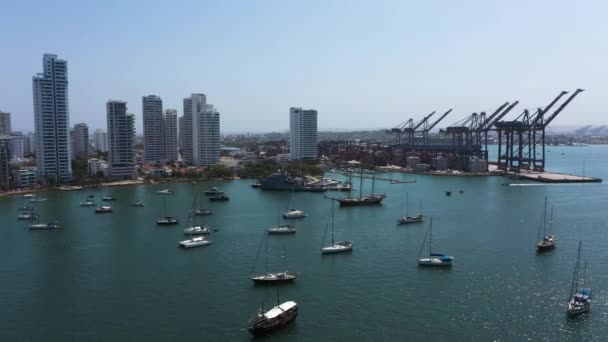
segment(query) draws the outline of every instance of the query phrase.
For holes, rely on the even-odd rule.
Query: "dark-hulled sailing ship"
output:
[[[256,314],[249,320],[248,331],[255,336],[261,336],[281,328],[286,325],[295,320],[298,314],[298,307],[296,302],[292,301],[287,301],[279,304],[278,288],[277,291],[277,305],[266,312],[263,308],[260,308]]]
[[[372,172],[372,185],[371,194],[364,197],[362,192],[363,188],[363,174],[362,169],[360,175],[359,197],[352,197],[352,191],[353,190],[349,191],[349,196],[345,198],[334,198],[326,197],[338,201],[341,206],[351,206],[372,205],[376,205],[381,204],[382,200],[387,196],[384,194],[374,194],[375,182],[375,174],[376,173]]]

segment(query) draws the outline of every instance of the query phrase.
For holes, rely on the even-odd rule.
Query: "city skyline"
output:
[[[194,10],[183,14],[182,7],[166,4],[152,5],[138,26],[115,25],[121,28],[120,34],[110,25],[121,23],[138,13],[138,6],[118,3],[114,9],[100,4],[72,4],[66,13],[55,11],[56,5],[41,3],[36,6],[17,4],[9,9],[0,34],[6,53],[1,70],[5,81],[0,87],[0,110],[13,113],[13,130],[33,131],[33,110],[29,96],[30,91],[29,77],[38,70],[39,55],[54,52],[70,62],[70,78],[74,85],[70,95],[71,122],[87,122],[92,130],[105,127],[105,101],[116,97],[133,104],[147,94],[157,94],[163,98],[166,108],[177,108],[180,116],[182,95],[200,91],[215,99],[223,116],[221,132],[286,131],[290,125],[284,111],[291,106],[314,107],[324,114],[319,121],[319,129],[372,129],[389,128],[412,117],[419,118],[430,111],[454,108],[450,123],[475,111],[489,110],[506,101],[519,100],[525,108],[544,106],[562,89],[584,88],[587,92],[554,125],[605,124],[603,95],[607,90],[601,73],[606,47],[598,43],[607,31],[602,15],[607,5],[598,1],[575,6],[564,2],[544,4],[518,2],[507,6],[499,4],[408,4],[404,2],[380,2],[370,6],[342,2],[307,4],[227,4],[189,3]],[[51,34],[40,36],[38,19],[50,11],[67,20],[65,26],[47,27]],[[111,41],[126,52],[119,63],[112,63],[102,41]],[[103,32],[82,24],[102,17],[109,24]],[[143,132],[141,107],[133,106],[138,136]],[[162,42],[163,51],[174,51],[174,62],[167,63],[165,55],[151,52],[159,46]],[[294,25],[291,20],[295,16],[314,25]],[[196,47],[188,43],[198,36],[206,43]],[[177,13],[184,16],[183,20],[163,20]],[[359,25],[364,20],[375,25]],[[435,19],[428,25],[429,16]]]

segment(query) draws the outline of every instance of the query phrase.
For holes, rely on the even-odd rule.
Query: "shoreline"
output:
[[[95,185],[83,186],[63,186],[56,188],[48,188],[26,189],[18,191],[0,192],[0,198],[5,197],[38,193],[56,191],[77,191],[91,189],[106,188],[122,186],[150,185],[176,183],[201,182],[224,181],[242,179],[240,178],[236,177],[227,179],[222,178],[214,179],[204,179],[206,180],[198,179],[175,179],[169,178],[165,180],[159,181],[129,180],[101,183]]]

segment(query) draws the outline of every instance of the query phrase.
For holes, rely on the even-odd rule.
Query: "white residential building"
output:
[[[162,144],[163,160],[169,162],[173,162],[178,160],[178,125],[177,110],[173,109],[167,109],[164,113],[162,119]]]
[[[18,161],[24,159],[25,149],[25,137],[22,132],[11,132],[11,139],[9,145],[10,153],[12,161]]]
[[[144,162],[149,163],[162,163],[165,159],[163,153],[163,110],[162,99],[155,95],[150,95],[142,97],[142,109],[144,138]]]
[[[311,159],[317,159],[317,145],[318,141],[317,126],[317,111],[313,109],[305,109],[293,107],[290,110],[290,156],[291,160]]]
[[[184,110],[184,115],[182,121],[183,130],[182,141],[184,145],[183,150],[183,159],[186,164],[200,166],[207,166],[219,163],[220,151],[220,113],[210,104],[206,104],[206,96],[203,94],[192,94],[190,98],[185,98],[183,102]]]
[[[41,181],[46,182],[52,178],[59,181],[69,181],[72,177],[71,163],[69,153],[69,116],[68,93],[68,74],[67,61],[58,59],[57,55],[45,54],[43,58],[43,73],[33,76],[33,95],[36,135],[37,139],[36,155],[38,176]]]
[[[10,135],[11,133],[11,114],[7,112],[4,112],[0,111],[0,136],[3,135]]]
[[[109,176],[115,180],[131,179],[135,177],[135,161],[134,142],[135,136],[134,115],[127,112],[127,103],[123,101],[116,101],[110,100],[107,104],[108,153],[109,159]]]
[[[88,160],[88,173],[91,175],[95,176],[100,172],[101,172],[108,167],[108,166],[107,162],[97,158],[91,158],[89,159]]]
[[[83,123],[79,123],[74,126],[73,133],[73,143],[72,147],[74,158],[82,157],[87,158],[90,152],[89,145],[90,147],[89,138],[89,132],[87,124]]]
[[[93,138],[96,152],[108,152],[108,148],[107,133],[101,129],[96,129],[94,133]]]
[[[35,153],[36,151],[36,137],[35,133],[29,132],[24,136],[24,153]]]

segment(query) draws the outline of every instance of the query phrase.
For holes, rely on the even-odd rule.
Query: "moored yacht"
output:
[[[290,210],[282,214],[283,218],[286,219],[294,219],[303,218],[307,216],[304,211],[297,209],[290,209]]]
[[[174,194],[174,191],[171,189],[166,188],[168,189],[164,189],[158,190],[156,192],[157,194],[166,195],[170,195]]]
[[[551,233],[552,229],[553,217],[553,206],[551,209],[551,214],[549,220],[549,234],[547,234],[547,196],[545,196],[544,210],[542,226],[538,228],[540,229],[538,233],[542,236],[542,240],[538,241],[536,245],[538,252],[546,251],[554,248],[556,244],[557,240],[555,236]],[[542,227],[542,233],[540,232]]]
[[[167,210],[166,205],[166,199],[164,200],[163,213],[164,217],[156,220],[156,224],[159,225],[174,225],[179,224],[179,219],[171,216],[166,215]]]
[[[337,253],[342,252],[351,251],[353,247],[352,241],[348,241],[344,240],[346,241],[337,241],[332,243],[332,245],[324,247],[321,248],[321,252],[324,254]]]
[[[195,210],[191,210],[191,213],[196,216],[203,216],[212,215],[213,213],[213,211],[209,209],[193,209]]]
[[[51,223],[38,223],[29,225],[29,229],[32,230],[47,230],[60,228],[60,226],[56,223]]]
[[[432,217],[430,220],[429,227],[425,235],[418,258],[418,266],[439,266],[444,267],[451,266],[454,258],[451,256],[439,253],[432,253]],[[422,257],[422,253],[427,239],[427,235],[429,242],[429,255]]]
[[[398,224],[409,224],[422,222],[423,216],[422,214],[418,213],[416,215],[412,216],[407,216],[403,217],[398,220],[397,219]]]
[[[184,240],[179,242],[179,245],[184,248],[190,248],[203,246],[212,244],[212,240],[207,240],[203,237],[193,237],[190,239]]]
[[[282,327],[295,320],[298,314],[298,308],[296,302],[292,301],[287,301],[280,304],[265,312],[261,309],[249,320],[248,331],[255,336],[260,336],[269,333]]]
[[[570,298],[567,305],[567,313],[570,318],[590,311],[592,294],[591,293],[591,288],[585,286],[587,269],[587,263],[584,264],[584,272],[582,276],[580,274],[580,265],[582,249],[582,242],[579,241],[578,251],[574,271],[570,292]]]
[[[95,211],[95,213],[100,213],[98,214],[105,213],[111,213],[113,211],[111,206],[101,206],[100,208],[96,208]]]
[[[132,202],[131,205],[133,206],[140,207],[144,207],[144,202],[142,201],[134,201],[136,202]]]
[[[280,225],[280,226],[268,228],[267,231],[270,234],[292,234],[296,233],[296,229],[294,226],[290,225]]]
[[[93,201],[88,199],[84,201],[79,202],[81,207],[87,207],[94,206],[97,204]]]
[[[184,229],[184,234],[187,235],[201,235],[210,234],[210,230],[208,227],[201,225],[198,225],[190,227]]]
[[[214,187],[209,190],[208,190],[203,193],[207,196],[214,196],[224,194],[224,192],[219,190],[219,188],[215,187]]]
[[[331,212],[331,220],[330,224],[326,226],[321,251],[322,254],[338,253],[343,252],[352,251],[353,247],[353,243],[347,240],[335,241],[334,238],[334,214],[335,208],[334,201],[332,201]],[[331,244],[328,246],[323,246],[327,232],[328,226],[331,226]]]
[[[32,220],[36,219],[36,215],[32,212],[21,212],[23,213],[19,213],[17,219],[20,220]]]
[[[106,196],[102,197],[102,201],[116,201],[117,199],[117,198],[107,195],[109,196]]]
[[[292,282],[296,279],[296,275],[287,271],[281,272],[266,272],[265,274],[251,277],[252,281],[255,283],[271,283],[288,282]]]

